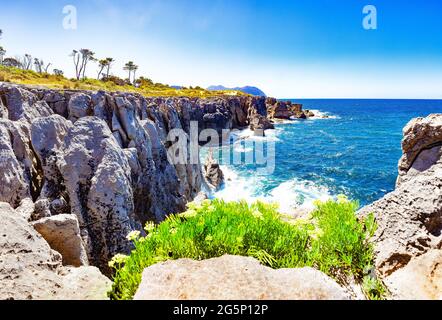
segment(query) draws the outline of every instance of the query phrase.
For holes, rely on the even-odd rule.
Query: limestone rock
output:
[[[50,116],[53,112],[51,108],[47,104],[45,101],[38,100],[38,97],[30,91],[23,89],[17,86],[3,87],[5,86],[0,85],[0,94],[5,90],[6,103],[6,107],[8,111],[9,120],[13,121],[17,121],[21,120],[29,122],[34,119],[38,117],[46,116]]]
[[[204,165],[204,175],[207,181],[215,190],[219,190],[222,186],[224,183],[224,175],[220,167],[220,166],[213,157],[213,153],[211,151],[208,156]]]
[[[350,300],[350,294],[340,286],[333,280],[324,274],[311,268],[274,270],[261,265],[257,260],[248,257],[230,256],[223,257],[200,261],[185,259],[157,264],[145,269],[143,273],[142,281],[134,299],[139,300],[262,300]]]
[[[69,267],[64,269],[59,273],[62,277],[61,288],[53,299],[62,300],[109,300],[107,293],[112,289],[112,281],[102,274],[98,268],[94,267],[89,267],[81,266],[83,267],[75,268]]]
[[[105,297],[110,285],[110,281],[98,272],[97,268],[85,267],[78,269],[64,268],[61,264],[62,258],[58,253],[51,249],[49,245],[27,221],[16,212],[6,203],[0,203],[0,260],[0,300],[24,300],[35,299],[39,300],[64,299],[68,300],[77,299],[97,299]]]
[[[414,163],[418,155],[425,150],[429,149],[442,144],[442,114],[434,114],[424,118],[418,118],[411,120],[403,130],[404,136],[402,143],[403,155],[399,163],[399,174],[398,185],[405,179],[404,177],[408,172]]]
[[[63,265],[77,267],[85,265],[88,265],[88,261],[87,254],[80,235],[80,230],[78,221],[75,215],[66,214],[62,214],[42,219],[37,221],[32,224],[34,227],[43,237],[47,241],[51,248],[62,254]]]
[[[442,250],[431,250],[426,253],[412,260],[403,268],[385,278],[384,282],[390,290],[393,298],[401,300],[442,300]]]
[[[428,118],[413,120],[404,131],[405,136],[403,144],[404,154],[399,165],[400,176],[396,190],[386,196],[380,200],[360,210],[360,215],[374,214],[377,222],[378,228],[372,240],[375,246],[375,263],[377,271],[385,281],[387,287],[394,297],[402,298],[411,297],[414,293],[413,299],[425,299],[429,297],[435,297],[435,288],[440,288],[440,278],[437,274],[439,266],[442,262],[441,258],[442,232],[442,156],[441,148],[442,138],[439,134],[441,129],[438,124],[442,122],[442,115],[433,115]],[[406,277],[416,284],[415,290],[406,294],[411,282],[402,280]]]
[[[133,229],[142,229],[136,222],[134,214],[131,171],[127,158],[104,121],[94,117],[80,118],[69,130],[65,138],[65,145],[63,155],[59,165],[70,201],[71,212],[77,216],[82,230],[82,238],[86,245],[89,259],[93,265],[98,266],[103,270],[108,270],[107,263],[115,254],[129,251],[131,246],[126,237]]]
[[[74,95],[73,95],[69,101],[68,106],[69,120],[73,122],[74,122],[83,117],[89,116],[93,114],[91,106],[91,97],[83,93],[79,93]]]
[[[27,123],[19,121],[15,122],[8,120],[0,119],[0,201],[9,202],[14,208],[18,207],[23,200],[31,197],[31,185],[33,165],[33,156],[29,146],[29,129]]]

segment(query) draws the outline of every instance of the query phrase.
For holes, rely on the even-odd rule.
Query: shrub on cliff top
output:
[[[317,268],[340,281],[343,275],[351,275],[362,281],[365,270],[369,269],[372,261],[372,249],[366,240],[373,234],[375,227],[373,216],[360,222],[355,215],[357,203],[342,200],[338,202],[317,203],[317,208],[313,215],[313,219],[304,221],[284,220],[278,212],[276,206],[258,202],[252,205],[242,202],[205,201],[202,205],[191,204],[188,211],[183,214],[170,216],[167,220],[156,226],[151,223],[146,226],[147,237],[140,237],[140,233],[136,231],[127,236],[134,244],[135,248],[129,256],[118,255],[109,263],[115,270],[113,290],[110,294],[112,299],[131,299],[137,290],[144,269],[156,263],[172,259],[189,258],[200,260],[221,256],[225,254],[248,256],[256,258],[263,264],[276,269],[310,266]],[[370,298],[377,298],[376,291]]]

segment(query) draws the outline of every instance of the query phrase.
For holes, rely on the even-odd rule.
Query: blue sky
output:
[[[78,0],[62,1],[0,0],[0,28],[5,31],[0,43],[13,56],[28,53],[53,63],[55,67],[63,69],[68,76],[73,76],[73,66],[68,55],[73,48],[90,48],[100,57],[112,56],[118,60],[113,73],[123,76],[122,65],[130,59],[140,65],[140,73],[160,82],[177,85],[207,86],[221,84],[229,86],[256,85],[269,95],[286,98],[442,98],[442,1],[438,0],[363,0],[315,0],[311,1],[283,0],[264,1],[254,0],[216,0],[212,1],[162,0],[139,1],[135,0]],[[78,9],[78,30],[64,30],[62,24],[64,16],[61,9],[70,3]],[[366,30],[362,27],[363,7],[369,4],[377,7],[378,30]],[[91,66],[88,73],[92,77],[96,75],[96,66]]]

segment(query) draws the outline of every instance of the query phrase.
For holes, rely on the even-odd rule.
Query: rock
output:
[[[97,267],[84,267],[74,268],[70,267],[65,269],[61,272],[62,278],[62,285],[55,298],[58,300],[109,300],[107,293],[112,289],[112,281],[103,275]]]
[[[397,185],[400,185],[405,179],[407,174],[419,155],[427,150],[442,144],[442,114],[434,114],[424,118],[418,118],[411,120],[403,130],[404,136],[402,143],[403,155],[399,162],[399,176]],[[439,159],[438,155],[428,158],[429,154],[423,156],[421,162],[425,161],[419,165],[423,168],[430,165],[435,161]]]
[[[83,117],[89,116],[93,114],[92,108],[91,105],[91,97],[83,93],[79,93],[74,95],[73,95],[69,101],[68,106],[68,112],[69,114],[68,119],[73,122],[74,122]]]
[[[312,111],[308,110],[305,111],[308,118],[313,117],[315,117],[315,115]]]
[[[8,116],[9,120],[13,121],[17,121],[21,120],[27,122],[29,122],[38,117],[46,116],[50,116],[53,112],[50,108],[45,101],[39,101],[37,96],[31,92],[27,90],[21,88],[17,86],[13,86],[7,87],[0,84],[0,96],[4,92],[5,97],[6,101],[6,107],[8,110]]]
[[[110,272],[106,263],[116,254],[130,251],[131,245],[125,237],[133,230],[142,229],[135,219],[133,191],[132,186],[131,169],[125,154],[118,144],[104,121],[95,117],[86,117],[80,119],[70,128],[65,137],[63,155],[59,165],[70,201],[71,213],[76,215],[80,224],[82,237],[87,249],[89,259],[94,266],[99,266],[101,271]]]
[[[214,152],[210,151],[204,165],[204,175],[207,181],[214,189],[215,190],[219,190],[222,186],[224,183],[224,175],[220,167],[220,166],[213,157],[213,153]]]
[[[375,263],[378,274],[384,279],[388,289],[398,297],[404,297],[406,289],[410,282],[402,283],[404,276],[416,281],[415,299],[426,299],[434,286],[433,272],[427,261],[431,257],[440,258],[442,239],[442,157],[441,146],[437,146],[442,140],[438,141],[435,137],[437,134],[428,129],[429,123],[436,124],[442,119],[442,115],[433,115],[426,119],[414,120],[403,133],[407,134],[404,139],[404,155],[399,165],[399,170],[401,175],[397,189],[380,200],[360,210],[362,217],[372,212],[375,216],[378,228],[372,240],[375,246]],[[423,141],[432,141],[436,146],[428,148],[428,143],[416,141],[412,142],[410,134]],[[410,166],[404,164],[412,158],[414,159]],[[434,262],[438,265],[442,260]],[[425,131],[429,136],[423,135]],[[424,288],[429,290],[426,294]],[[419,150],[419,146],[424,149]],[[403,171],[407,167],[407,171]]]
[[[64,299],[68,300],[77,299],[81,300],[88,299],[97,299],[105,296],[110,287],[110,281],[98,272],[97,268],[85,267],[78,269],[66,269],[61,265],[62,259],[58,253],[51,249],[49,245],[27,221],[16,212],[6,203],[0,203],[0,260],[0,300],[26,300],[35,299],[39,300],[58,299]]]
[[[33,121],[31,127],[31,140],[33,148],[38,158],[44,180],[39,195],[38,205],[35,214],[34,220],[49,216],[59,214],[70,213],[70,208],[66,199],[67,195],[67,191],[64,182],[63,176],[59,167],[60,160],[63,155],[63,151],[65,147],[64,140],[68,132],[72,126],[71,122],[58,115],[54,115],[44,118],[38,118]]]
[[[248,257],[230,256],[223,257],[200,261],[184,259],[157,264],[145,269],[143,273],[141,284],[134,298],[136,300],[350,300],[350,294],[340,286],[333,280],[324,274],[311,268],[274,270],[261,265],[257,260]]]
[[[384,281],[391,292],[392,298],[400,300],[442,300],[442,250],[431,250],[426,253],[412,260],[403,268],[395,272],[391,275],[385,278]]]
[[[292,114],[289,109],[287,104],[282,102],[276,102],[276,104],[272,106],[268,107],[267,111],[268,111],[270,118],[275,119],[285,119],[289,120],[292,115]]]
[[[20,203],[19,207],[16,208],[16,212],[19,214],[27,221],[31,220],[32,217],[35,209],[35,207],[34,203],[31,198],[24,198]]]
[[[160,222],[170,214],[185,211],[186,203],[197,197],[205,183],[199,158],[198,152],[188,153],[183,163],[171,163],[168,136],[172,130],[183,130],[186,137],[190,137],[194,130],[191,122],[198,123],[197,134],[206,129],[213,129],[225,139],[233,128],[243,128],[252,124],[258,131],[274,127],[267,118],[266,97],[237,96],[205,99],[189,98],[146,98],[134,93],[115,93],[43,89],[7,84],[0,84],[0,201],[8,202],[25,220],[36,221],[70,213],[77,217],[81,235],[90,263],[109,274],[107,263],[116,253],[129,253],[133,246],[125,237],[130,231],[137,230],[142,231],[142,226],[148,221]],[[219,185],[221,176],[216,166],[209,167],[214,183]],[[198,150],[198,142],[194,145],[187,141],[187,146]]]
[[[62,255],[63,265],[76,267],[88,265],[88,261],[87,254],[80,235],[80,230],[78,221],[75,215],[66,214],[62,214],[39,220],[33,223],[34,228],[39,232],[48,243],[50,247],[58,252]]]
[[[31,192],[31,187],[34,159],[30,146],[29,139],[29,129],[27,123],[19,121],[15,122],[8,120],[0,119],[0,201],[10,203],[14,208],[18,207],[23,200],[32,197]]]
[[[253,131],[260,130],[264,131],[269,129],[273,129],[275,128],[271,121],[269,120],[265,117],[260,115],[256,115],[252,120],[250,125],[250,129]]]

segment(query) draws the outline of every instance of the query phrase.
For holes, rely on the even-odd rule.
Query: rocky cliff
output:
[[[361,210],[362,215],[374,212],[379,227],[373,239],[376,257],[375,263],[377,270],[393,297],[397,299],[442,299],[442,114],[436,114],[425,118],[418,118],[411,121],[404,129],[404,138],[402,143],[403,155],[399,162],[399,175],[396,190],[373,204]]]
[[[145,98],[137,94],[76,91],[65,91],[0,84],[0,201],[10,204],[16,213],[31,223],[46,221],[49,227],[38,223],[40,230],[48,230],[57,224],[49,218],[68,213],[78,221],[81,243],[88,258],[73,261],[86,261],[108,273],[107,263],[117,253],[128,252],[131,246],[126,237],[131,230],[140,230],[147,221],[161,221],[169,214],[183,211],[186,204],[197,196],[204,181],[200,163],[172,165],[168,159],[167,148],[170,144],[166,137],[172,129],[182,129],[190,136],[190,121],[197,121],[199,130],[214,129],[220,132],[224,129],[244,128],[250,125],[254,130],[273,128],[266,111],[277,102],[263,97],[224,97],[208,99],[168,98]],[[57,239],[46,239],[49,243],[57,243]],[[54,232],[45,232],[46,238]]]

